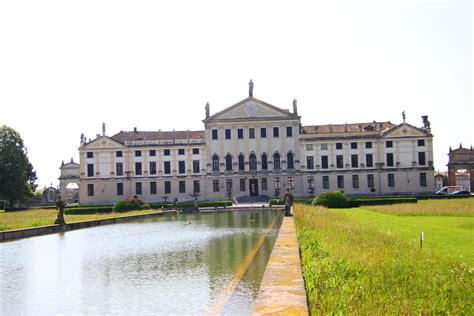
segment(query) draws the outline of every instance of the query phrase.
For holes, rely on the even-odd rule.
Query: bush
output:
[[[270,206],[280,205],[284,205],[285,204],[284,199],[271,199],[268,201]]]
[[[324,206],[328,208],[346,208],[350,207],[350,203],[349,200],[343,193],[339,192],[324,192],[319,195],[313,199],[312,204],[313,205],[317,205]]]
[[[140,199],[136,197],[131,197],[133,198],[128,198],[125,200],[119,200],[114,204],[113,209],[114,212],[124,212],[134,210],[139,210],[150,209],[150,205],[149,205],[145,203]]]

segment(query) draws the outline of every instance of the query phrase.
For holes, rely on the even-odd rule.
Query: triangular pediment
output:
[[[207,123],[213,121],[245,120],[250,119],[299,119],[300,117],[296,114],[292,113],[288,110],[285,110],[272,105],[252,97],[249,97],[211,116],[203,121]]]
[[[430,136],[428,132],[416,127],[406,123],[401,123],[403,124],[398,125],[387,131],[385,133],[383,136],[385,138],[390,138],[411,137],[423,137]]]
[[[87,149],[87,150],[94,149],[119,149],[127,147],[122,144],[107,136],[100,136],[94,140],[84,145],[84,146],[80,148],[84,150]]]

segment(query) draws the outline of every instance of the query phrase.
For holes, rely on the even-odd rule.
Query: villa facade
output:
[[[148,202],[178,199],[180,201],[193,199],[190,194],[197,192],[200,200],[252,197],[282,197],[289,188],[296,197],[307,197],[316,195],[322,192],[339,190],[352,195],[384,195],[429,193],[434,191],[433,140],[427,116],[423,117],[423,127],[416,127],[407,123],[374,122],[336,125],[320,125],[302,126],[295,99],[292,111],[282,109],[255,98],[250,93],[249,97],[211,116],[207,105],[203,131],[138,131],[120,132],[112,136],[105,135],[105,131],[95,139],[87,141],[81,136],[79,179],[79,201],[83,204],[113,204],[116,200],[137,196]]]

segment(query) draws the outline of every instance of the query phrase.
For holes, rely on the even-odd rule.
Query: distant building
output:
[[[462,147],[461,143],[459,147],[460,148],[452,150],[450,146],[448,157],[449,155],[448,170],[448,182],[450,186],[462,186],[464,190],[472,192],[474,189],[474,151],[472,147],[469,149]]]
[[[67,203],[77,203],[79,200],[79,194],[80,172],[80,164],[74,162],[71,157],[71,162],[67,163],[62,162],[60,169],[60,173],[59,182],[60,180],[59,188],[59,192],[63,201]]]
[[[423,127],[418,127],[405,123],[375,122],[302,126],[295,99],[292,112],[282,109],[255,98],[250,90],[249,97],[213,115],[207,105],[203,131],[139,131],[136,127],[133,131],[121,132],[109,137],[105,135],[105,125],[102,134],[95,139],[87,141],[85,137],[81,136],[79,171],[75,174],[79,179],[79,199],[82,204],[111,204],[117,200],[136,195],[146,201],[161,201],[165,195],[168,199],[191,200],[190,194],[197,191],[201,194],[200,199],[224,199],[229,194],[236,197],[266,198],[283,195],[289,188],[296,197],[312,196],[322,192],[339,190],[352,195],[381,195],[431,193],[435,188],[433,163],[432,136],[427,117],[423,117]]]

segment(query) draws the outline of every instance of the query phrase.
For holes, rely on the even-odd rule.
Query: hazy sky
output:
[[[421,115],[429,115],[434,136],[435,169],[445,170],[449,146],[457,147],[461,141],[465,148],[473,144],[472,63],[473,7],[470,1],[208,1],[115,1],[16,0],[0,2],[0,124],[10,126],[20,133],[28,147],[29,157],[37,172],[39,186],[58,184],[59,168],[62,160],[77,159],[81,132],[92,138],[101,131],[102,122],[106,123],[108,136],[135,127],[141,130],[203,130],[204,105],[209,101],[212,114],[248,97],[248,80],[253,79],[255,97],[279,107],[290,108],[293,98],[298,99],[298,110],[304,125],[369,122],[374,120],[400,123],[405,109],[408,123],[422,127]]]

